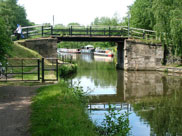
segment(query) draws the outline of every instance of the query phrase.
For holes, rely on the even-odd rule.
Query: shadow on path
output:
[[[29,132],[28,131],[30,123],[29,121],[30,113],[31,97],[35,94],[35,90],[39,88],[37,87],[32,87],[14,86],[3,86],[5,87],[0,87],[0,136],[30,136]]]

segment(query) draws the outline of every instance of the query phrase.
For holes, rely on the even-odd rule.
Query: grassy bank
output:
[[[85,113],[85,105],[86,101],[85,97],[82,92],[79,88],[69,88],[67,84],[65,82],[61,81],[61,82],[55,85],[47,86],[43,87],[38,90],[38,94],[34,97],[32,107],[31,122],[32,122],[31,126],[31,130],[32,136],[92,136],[96,135],[94,129],[94,127],[92,123],[89,119],[87,113]]]

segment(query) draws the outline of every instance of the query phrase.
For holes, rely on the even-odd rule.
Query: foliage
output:
[[[0,62],[4,61],[6,56],[10,53],[11,46],[12,42],[11,41],[10,36],[7,31],[7,29],[4,22],[0,16]]]
[[[12,33],[16,28],[17,24],[21,24],[23,26],[28,26],[33,24],[27,20],[26,17],[27,16],[24,7],[17,4],[17,0],[1,0],[0,3],[0,15],[3,19],[5,22],[7,26],[9,31]]]
[[[121,113],[121,111],[120,110],[116,110],[116,107],[111,107],[113,106],[109,105],[109,109],[108,114],[105,114],[105,118],[103,122],[102,123],[103,126],[100,126],[98,129],[98,133],[99,131],[100,135],[109,136],[125,136],[129,135],[129,132],[131,128],[129,126],[129,117],[128,119],[129,113],[125,112],[126,113]]]
[[[137,28],[141,28],[145,29],[152,30],[155,23],[153,11],[152,13],[152,1],[154,0],[136,0],[134,4],[131,7],[130,12],[131,16],[130,23],[131,26]]]
[[[96,17],[92,23],[91,24],[91,25],[95,25],[108,26],[116,26],[120,24],[121,23],[120,19],[119,19],[117,14],[115,14],[112,18],[106,17],[99,17],[101,18],[97,17]]]

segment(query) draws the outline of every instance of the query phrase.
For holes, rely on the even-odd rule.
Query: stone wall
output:
[[[44,57],[46,58],[50,58],[57,57],[57,39],[51,38],[42,38],[40,39],[26,40],[22,42],[17,42],[20,44],[28,48],[36,51]]]
[[[147,43],[138,42],[131,40],[125,40],[124,47],[124,69],[127,70],[156,70],[156,67],[163,65],[161,64],[163,57],[163,49],[161,45],[145,44]]]

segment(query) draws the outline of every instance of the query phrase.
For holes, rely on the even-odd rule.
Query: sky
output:
[[[62,24],[67,25],[67,24],[72,22],[76,22],[82,25],[90,25],[92,21],[93,22],[96,17],[104,17],[102,16],[109,17],[113,17],[116,12],[121,19],[127,15],[128,8],[127,7],[134,3],[135,0],[18,0],[18,4],[25,7],[27,15],[27,17],[30,21],[35,23],[38,24],[49,23],[53,24],[53,14],[54,16],[54,24]]]

